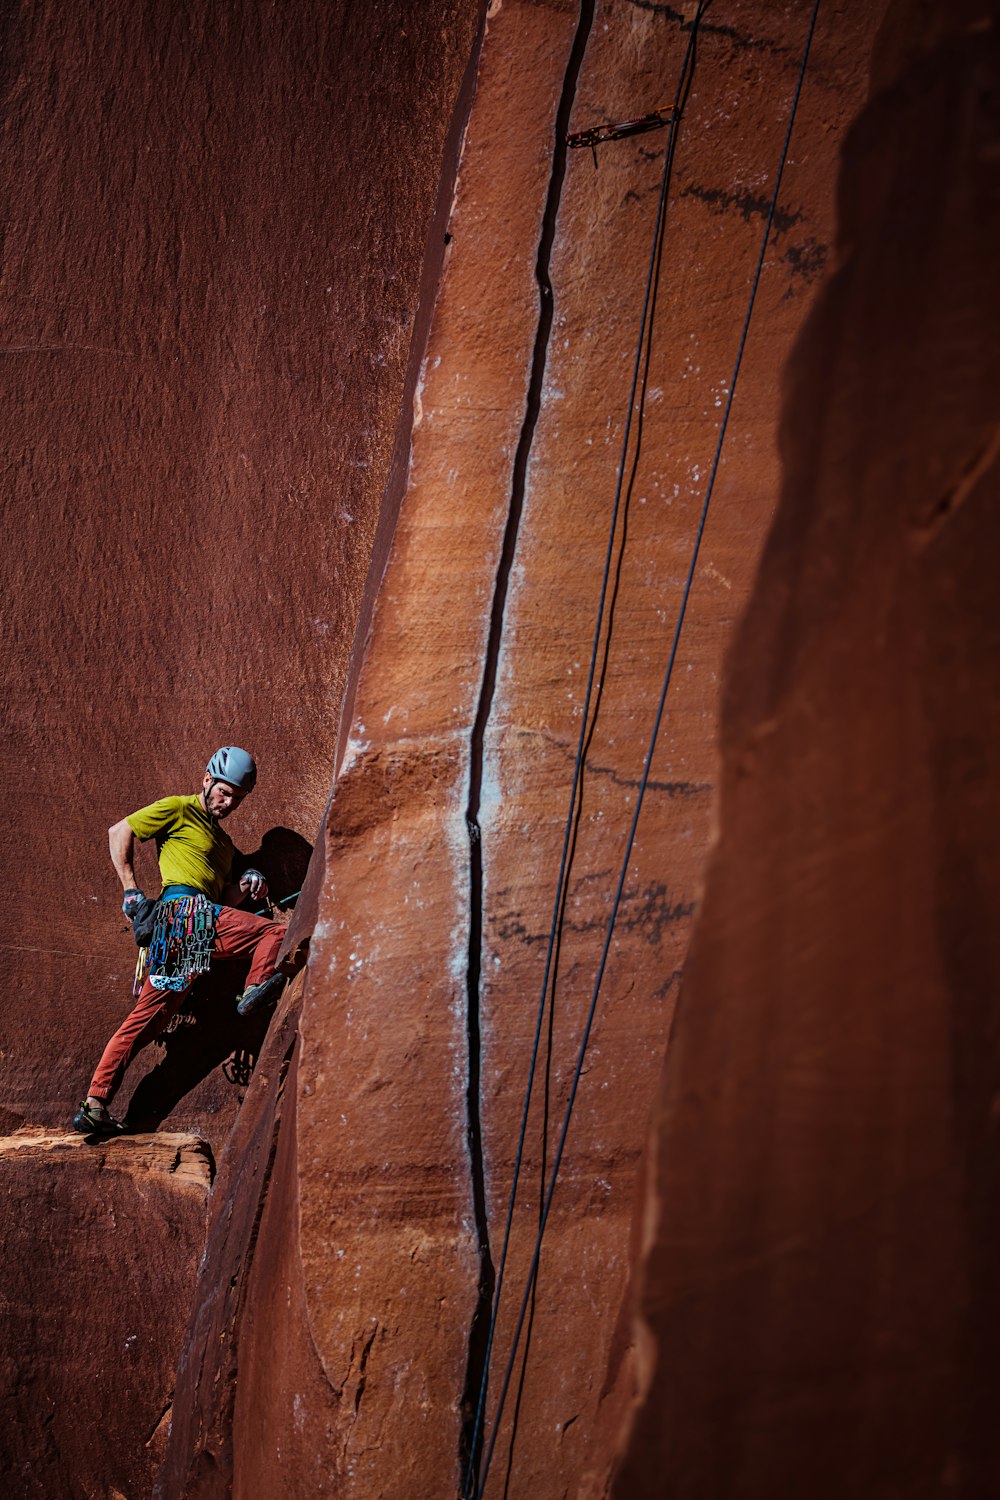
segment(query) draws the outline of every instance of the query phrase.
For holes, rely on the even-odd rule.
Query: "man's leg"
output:
[[[108,1042],[89,1088],[86,1102],[97,1101],[107,1105],[119,1088],[126,1070],[136,1053],[157,1037],[181,1007],[187,997],[190,987],[176,991],[154,989],[147,977],[133,1009]]]
[[[231,907],[222,907],[216,923],[213,957],[226,958],[253,955],[247,982],[248,987],[261,983],[275,972],[276,961],[285,933],[284,925]]]
[[[216,927],[215,954],[223,957],[252,953],[252,961],[246,988],[237,1005],[238,1014],[244,1017],[263,1007],[276,1004],[285,983],[285,974],[276,972],[276,961],[286,929],[281,925],[232,908],[223,908]]]

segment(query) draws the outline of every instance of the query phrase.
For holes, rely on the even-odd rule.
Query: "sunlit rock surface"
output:
[[[37,1124],[62,1127],[127,1004],[136,951],[117,911],[121,894],[107,855],[107,826],[158,795],[196,791],[206,758],[219,743],[247,744],[261,763],[257,792],[228,825],[239,848],[262,853],[270,878],[299,867],[282,829],[311,844],[328,795],[343,688],[389,469],[446,133],[470,50],[475,18],[458,0],[401,8],[385,4],[172,1],[159,7],[46,3],[0,14],[4,135],[0,183],[7,204],[0,303],[0,438],[6,542],[0,564],[6,623],[0,653],[6,697],[0,763],[6,810],[0,832],[6,918],[5,1001],[0,1029],[5,1105]],[[212,1073],[173,1119],[222,1143],[236,1113],[237,1093],[213,1064]],[[137,873],[155,891],[155,861],[144,848]]]
[[[455,1495],[482,1346],[480,1273],[498,1265],[621,446],[666,136],[657,132],[600,148],[553,159],[556,131],[628,117],[673,96],[690,31],[664,7],[507,4],[490,13],[449,214],[444,263],[414,401],[409,473],[370,626],[360,644],[339,774],[312,877],[313,943],[277,1121],[272,1064],[267,1089],[253,1087],[221,1174],[203,1295],[211,1302],[248,1242],[251,1200],[263,1209],[234,1365],[197,1367],[213,1336],[198,1321],[186,1349],[161,1495],[177,1494],[193,1477],[251,1496],[261,1475],[326,1454],[323,1483],[340,1496]],[[489,1482],[514,1494],[599,1494],[636,1381],[630,1333],[629,1239],[638,1165],[711,835],[718,684],[730,631],[746,597],[780,479],[775,444],[780,370],[829,257],[837,144],[864,99],[875,15],[834,13],[819,26],[685,631],[546,1239],[523,1379],[517,1364]],[[541,1173],[552,1161],[734,361],[806,35],[809,13],[736,5],[714,7],[702,35],[674,168],[639,460],[612,550],[624,549],[569,888],[554,1015],[546,1013],[487,1410],[489,1435],[537,1222]],[[501,620],[494,598],[506,533],[509,577]],[[536,354],[540,309],[551,283],[552,325]],[[259,1109],[253,1175],[238,1169]],[[481,1080],[470,1137],[469,1056]],[[260,1198],[267,1139],[275,1153],[268,1195]],[[227,1379],[236,1389],[231,1419],[219,1390]]]
[[[0,292],[4,545],[0,559],[3,604],[0,863],[4,905],[0,1123],[65,1131],[107,1038],[129,1007],[135,953],[107,852],[107,825],[156,796],[195,790],[207,755],[220,743],[245,743],[260,760],[259,787],[228,827],[283,898],[299,888],[330,786],[343,689],[393,457],[410,349],[445,146],[478,20],[466,4],[273,4],[268,0],[128,6],[97,4],[0,6],[1,185],[5,205]],[[13,1456],[6,1493],[69,1497],[148,1496],[168,1421],[145,1447],[169,1400],[201,1250],[202,1210],[181,1239],[170,1232],[161,1196],[128,1206],[128,1229],[91,1243],[104,1177],[79,1177],[61,1224],[46,1221],[48,1159],[18,1157],[18,1194],[5,1193],[11,1166],[0,1162],[0,1238],[6,1247],[0,1293],[45,1325],[45,1359],[62,1362],[54,1405],[29,1399],[36,1366],[24,1340],[3,1350],[17,1392],[0,1448]],[[220,1152],[232,1128],[264,1027],[243,1028],[234,1013],[240,966],[222,968],[175,1031],[134,1066],[118,1104],[134,1122],[195,1131]],[[55,1297],[48,1273],[24,1286],[30,1244],[44,1267],[54,1237],[81,1266]],[[120,1342],[138,1328],[149,1331],[141,1363]],[[137,870],[148,891],[159,888],[148,847]],[[99,1366],[88,1387],[88,1349]]]

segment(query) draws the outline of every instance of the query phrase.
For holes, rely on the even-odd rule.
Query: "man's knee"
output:
[[[286,929],[283,923],[268,921],[266,931],[262,936],[262,940],[273,946],[276,954],[284,939]]]

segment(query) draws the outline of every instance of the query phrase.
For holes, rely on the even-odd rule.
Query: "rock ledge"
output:
[[[196,1135],[181,1132],[129,1135],[101,1140],[71,1132],[60,1132],[34,1127],[23,1127],[11,1134],[0,1137],[0,1162],[15,1159],[22,1162],[35,1158],[53,1161],[64,1153],[87,1153],[100,1169],[132,1173],[159,1172],[172,1176],[176,1184],[208,1192],[214,1176],[214,1160],[208,1143]]]

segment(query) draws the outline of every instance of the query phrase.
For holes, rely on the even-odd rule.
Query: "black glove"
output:
[[[122,903],[122,912],[130,922],[142,907],[146,900],[143,892],[137,888],[130,888],[125,891]]]

